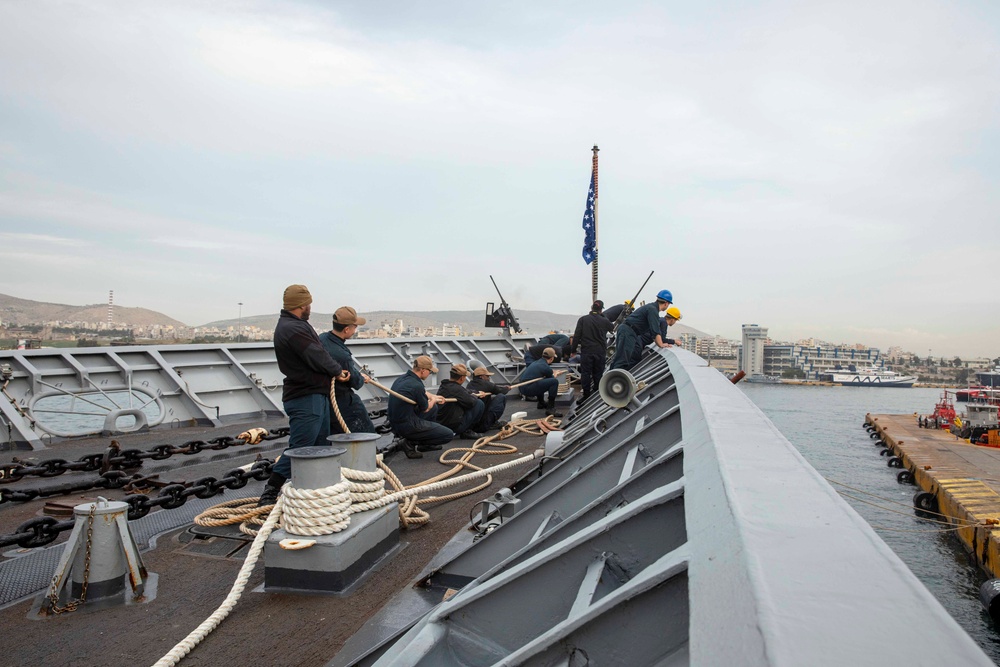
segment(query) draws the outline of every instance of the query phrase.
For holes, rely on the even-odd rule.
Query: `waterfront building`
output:
[[[763,351],[763,374],[780,377],[788,369],[798,369],[804,373],[807,380],[824,380],[836,370],[841,369],[872,367],[885,371],[885,360],[878,349],[855,345],[837,345],[815,340],[810,340],[792,344],[785,343],[765,345]]]
[[[764,350],[768,329],[755,324],[743,324],[742,329],[742,346],[740,355],[739,368],[749,376],[765,374],[764,367]]]

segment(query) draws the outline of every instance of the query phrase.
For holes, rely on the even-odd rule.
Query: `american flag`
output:
[[[583,258],[587,264],[591,264],[596,256],[596,237],[595,214],[595,175],[592,171],[592,176],[589,189],[585,213],[583,217],[582,226],[585,232],[585,239],[582,254]]]

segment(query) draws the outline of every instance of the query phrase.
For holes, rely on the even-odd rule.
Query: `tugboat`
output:
[[[923,428],[933,428],[950,429],[956,418],[956,413],[953,400],[949,395],[951,392],[944,390],[942,394],[935,406],[932,414],[918,417],[918,424]]]

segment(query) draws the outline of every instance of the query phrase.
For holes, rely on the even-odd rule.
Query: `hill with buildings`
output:
[[[41,302],[23,299],[0,293],[0,325],[9,326],[42,325],[59,321],[63,327],[71,323],[106,323],[108,318],[108,304],[96,304],[79,306]],[[164,314],[144,308],[115,306],[113,312],[113,322],[117,325],[138,326],[142,327],[157,326],[187,327],[187,325]]]
[[[440,329],[443,325],[458,326],[466,335],[477,332],[491,334],[499,331],[483,327],[485,317],[483,311],[373,311],[358,313],[367,319],[365,329],[371,330],[385,326],[392,327],[401,320],[404,330],[411,327],[421,330],[432,328]],[[557,314],[545,311],[519,310],[515,314],[522,329],[528,334],[543,335],[551,331],[561,331],[572,332],[580,315]],[[273,330],[278,318],[277,314],[242,317],[243,327],[254,326],[262,330]],[[331,324],[332,314],[313,312],[309,321],[321,330]],[[236,318],[201,324],[199,328],[210,328],[225,329],[238,326],[240,322]],[[710,335],[682,324],[678,324],[670,330],[678,335],[685,333],[701,338]]]

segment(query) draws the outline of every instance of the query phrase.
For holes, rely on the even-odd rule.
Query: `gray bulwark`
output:
[[[11,366],[10,382],[0,382],[6,395],[0,396],[0,449],[43,449],[67,437],[136,430],[139,425],[129,425],[137,410],[144,410],[150,429],[182,426],[218,426],[283,415],[281,399],[283,377],[277,366],[271,342],[212,345],[170,345],[0,351],[0,365]],[[415,357],[430,354],[447,379],[447,369],[458,363],[478,362],[494,370],[497,382],[510,382],[522,367],[512,361],[522,343],[536,340],[528,335],[518,337],[354,339],[347,342],[357,363],[387,386],[409,369]],[[384,407],[386,394],[370,384],[358,391],[371,412]],[[64,405],[51,399],[65,399]]]
[[[589,520],[565,521],[525,547],[485,549],[523,520],[537,527],[544,510],[575,506],[559,493],[579,494],[579,487],[568,482],[602,457],[592,455],[517,513],[465,553],[494,551],[494,566],[430,612],[391,645],[376,652],[378,665],[546,665],[613,664],[632,665],[993,664],[863,519],[818,474],[737,387],[695,355],[676,349],[656,351],[638,370],[640,374],[669,363],[674,390],[652,398],[666,403],[657,413],[669,419],[671,396],[675,391],[683,436],[670,450],[661,442],[658,449],[683,461],[684,476],[608,510],[607,499],[575,512]],[[585,449],[627,447],[623,429],[592,435],[579,438]],[[612,485],[627,484],[628,478],[593,475],[593,496],[607,498]],[[526,491],[574,461],[575,454],[522,487]],[[634,438],[655,430],[652,423],[635,423]],[[591,404],[583,407],[595,414],[603,410]],[[652,404],[639,410],[655,414]]]

